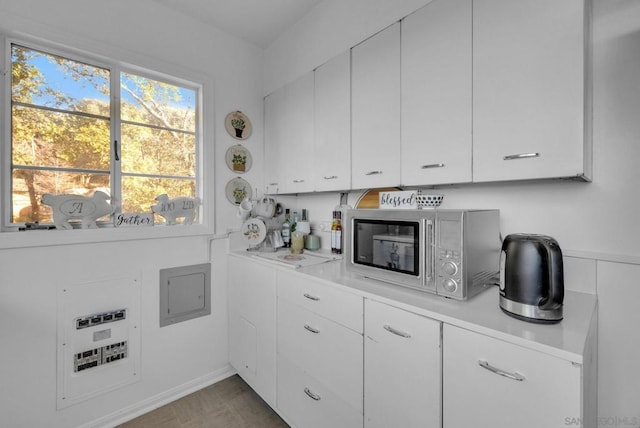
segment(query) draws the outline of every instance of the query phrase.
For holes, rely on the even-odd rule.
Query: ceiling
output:
[[[266,48],[285,31],[323,0],[152,0],[155,2],[178,12],[220,29],[259,47]]]

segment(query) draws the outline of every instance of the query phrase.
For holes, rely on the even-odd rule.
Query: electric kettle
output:
[[[500,307],[506,314],[525,321],[540,323],[556,323],[561,321],[563,317],[564,282],[562,252],[556,240],[548,236],[542,235],[510,234],[503,240],[500,262]]]

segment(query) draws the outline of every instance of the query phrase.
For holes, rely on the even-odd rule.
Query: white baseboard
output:
[[[192,393],[234,375],[236,372],[229,364],[226,367],[168,390],[132,405],[121,409],[115,412],[79,426],[78,428],[110,428],[131,420],[135,418]]]

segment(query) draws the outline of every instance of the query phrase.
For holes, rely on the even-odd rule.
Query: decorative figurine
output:
[[[152,212],[164,217],[167,225],[176,225],[178,218],[183,218],[182,225],[191,225],[195,219],[196,215],[196,209],[201,203],[201,198],[179,197],[171,199],[165,193],[154,198],[159,203],[151,207]]]
[[[104,216],[114,213],[114,208],[109,202],[110,196],[101,191],[97,191],[90,197],[80,195],[64,194],[59,195],[49,194],[43,195],[42,200],[43,203],[52,207],[53,211],[53,221],[57,229],[64,229],[68,230],[74,228],[68,220],[81,219],[81,229],[93,228],[97,228],[96,220]]]

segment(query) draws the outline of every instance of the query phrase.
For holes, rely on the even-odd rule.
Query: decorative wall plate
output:
[[[228,114],[225,119],[225,127],[227,131],[232,137],[236,139],[243,140],[248,139],[252,132],[252,126],[250,121],[246,115],[240,111],[235,111]]]
[[[252,163],[252,157],[248,149],[240,144],[232,146],[227,150],[225,157],[226,163],[229,169],[238,174],[242,174],[250,170]]]
[[[225,189],[225,193],[228,200],[234,205],[239,205],[244,198],[251,199],[252,197],[252,190],[250,185],[247,181],[243,179],[238,177],[233,179],[228,182]]]

